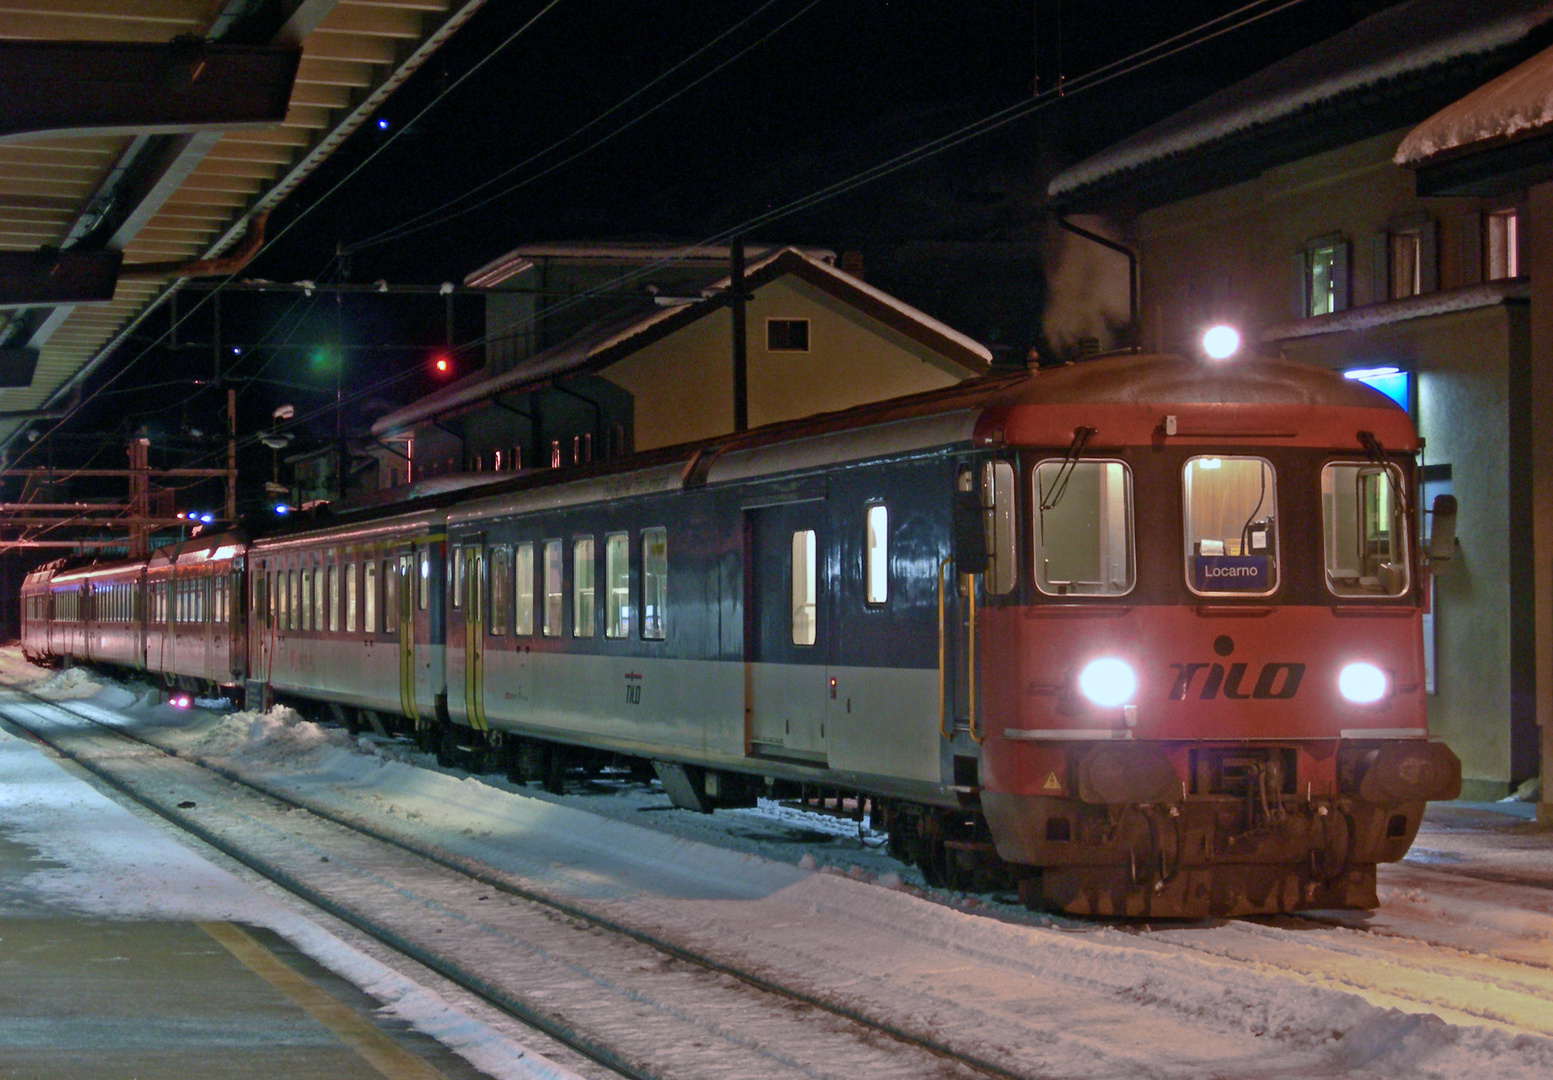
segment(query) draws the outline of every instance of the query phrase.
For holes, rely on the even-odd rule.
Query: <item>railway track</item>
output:
[[[1007,1080],[1035,1078],[884,1020],[621,924],[563,899],[538,893],[494,872],[182,758],[117,727],[94,705],[50,702],[13,687],[15,699],[0,702],[0,716],[84,767],[119,792],[294,893],[592,1060],[614,1075],[651,1080],[722,1076],[927,1078],[984,1076]]]

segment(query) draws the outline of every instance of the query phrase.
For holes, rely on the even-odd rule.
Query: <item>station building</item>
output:
[[[1429,187],[1415,183],[1415,161],[1398,161],[1398,149],[1417,125],[1553,43],[1553,7],[1527,0],[1414,0],[1387,9],[1057,174],[1047,190],[1057,213],[1096,215],[1088,224],[1112,229],[1137,255],[1139,303],[1129,333],[1146,348],[1190,352],[1206,325],[1231,321],[1263,352],[1349,372],[1375,382],[1409,408],[1424,438],[1422,506],[1449,492],[1460,501],[1459,556],[1436,580],[1426,644],[1431,729],[1462,757],[1466,798],[1501,798],[1540,774],[1541,732],[1553,730],[1553,463],[1546,418],[1553,414],[1553,309],[1544,317],[1535,268],[1543,258],[1527,216],[1553,231],[1553,193],[1509,175],[1492,184]]]
[[[381,488],[447,475],[567,467],[732,433],[742,425],[753,427],[945,386],[987,371],[993,359],[989,349],[835,265],[833,253],[789,247],[752,248],[735,283],[730,249],[633,245],[557,244],[521,248],[470,274],[465,285],[487,291],[486,364],[482,369],[382,417],[372,427]],[[745,373],[742,403],[733,372],[741,365]]]

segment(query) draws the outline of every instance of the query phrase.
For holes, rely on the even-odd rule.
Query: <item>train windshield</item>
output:
[[[1270,463],[1261,458],[1198,456],[1187,461],[1183,481],[1186,574],[1190,588],[1200,595],[1269,595],[1278,587],[1278,541],[1275,512],[1275,475]]]
[[[1409,589],[1409,576],[1403,478],[1397,467],[1376,464],[1335,462],[1325,466],[1322,473],[1322,497],[1326,579],[1329,589],[1338,596],[1401,596]]]
[[[1122,595],[1132,590],[1135,581],[1131,474],[1124,462],[1064,460],[1041,461],[1034,469],[1035,518],[1035,567],[1037,588],[1049,595]]]

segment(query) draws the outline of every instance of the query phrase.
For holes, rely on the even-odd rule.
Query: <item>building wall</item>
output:
[[[903,335],[799,279],[786,276],[760,287],[747,305],[747,371],[749,424],[757,426],[950,385],[972,374]],[[643,450],[721,435],[733,430],[731,316],[718,313],[702,319],[610,366],[603,376],[634,396],[635,449]],[[809,350],[805,353],[767,350],[767,319],[809,319]]]
[[[1395,364],[1416,373],[1417,424],[1426,444],[1422,464],[1451,466],[1450,490],[1459,501],[1458,556],[1435,580],[1435,692],[1428,700],[1430,730],[1449,743],[1462,760],[1466,797],[1499,798],[1506,794],[1511,781],[1526,778],[1528,740],[1535,740],[1535,713],[1529,701],[1517,699],[1515,688],[1530,683],[1526,654],[1531,614],[1514,602],[1518,585],[1531,571],[1516,540],[1515,507],[1529,498],[1529,491],[1512,480],[1512,425],[1525,411],[1512,408],[1511,370],[1527,365],[1527,309],[1518,303],[1440,315],[1346,333],[1327,334],[1281,342],[1286,357],[1327,367]]]
[[[1390,163],[1405,128],[1266,171],[1259,178],[1145,212],[1135,224],[1141,264],[1140,304],[1145,344],[1175,352],[1191,347],[1201,326],[1224,318],[1235,322],[1253,337],[1264,327],[1302,317],[1303,292],[1299,287],[1307,242],[1336,235],[1349,242],[1349,294],[1352,307],[1387,300],[1384,239],[1388,226],[1423,214],[1436,228],[1436,282],[1424,282],[1425,291],[1474,284],[1481,279],[1479,235],[1482,200],[1416,197],[1412,173]]]
[[[1332,236],[1348,242],[1348,308],[1360,308],[1389,300],[1387,230],[1425,223],[1433,233],[1433,259],[1422,280],[1424,294],[1480,284],[1482,214],[1493,205],[1476,198],[1419,198],[1412,173],[1391,163],[1391,155],[1407,130],[1398,130],[1266,171],[1256,179],[1147,211],[1134,224],[1141,265],[1141,305],[1144,344],[1173,351],[1191,351],[1203,326],[1229,319],[1254,343],[1272,328],[1263,350],[1335,369],[1394,364],[1415,372],[1416,419],[1427,444],[1423,462],[1452,465],[1451,486],[1460,503],[1460,559],[1436,580],[1436,693],[1430,700],[1430,728],[1448,741],[1463,760],[1467,796],[1498,797],[1537,770],[1537,662],[1536,627],[1548,621],[1531,599],[1538,560],[1532,558],[1531,424],[1515,388],[1530,369],[1530,319],[1524,303],[1503,304],[1395,321],[1378,315],[1345,332],[1319,332],[1320,317],[1305,320],[1305,253],[1311,241]],[[1287,324],[1304,320],[1295,336]]]

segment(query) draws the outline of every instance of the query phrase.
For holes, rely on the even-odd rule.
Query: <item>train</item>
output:
[[[993,374],[951,387],[590,465],[402,487],[393,504],[302,521],[260,539],[224,532],[160,548],[147,559],[39,567],[22,585],[23,651],[35,661],[110,664],[188,691],[314,702],[348,724],[411,732],[445,756],[486,755],[518,778],[559,786],[567,767],[606,760],[652,771],[676,807],[708,812],[774,796],[870,817],[898,858],[946,888],[1013,889],[1029,905],[1096,917],[1194,918],[1377,906],[1376,866],[1406,854],[1428,801],[1460,794],[1460,760],[1427,732],[1423,624],[1432,562],[1450,556],[1454,500],[1437,499],[1430,536],[1420,534],[1419,439],[1406,411],[1369,387],[1330,371],[1270,358],[1229,362],[1134,352],[1051,368]]]

